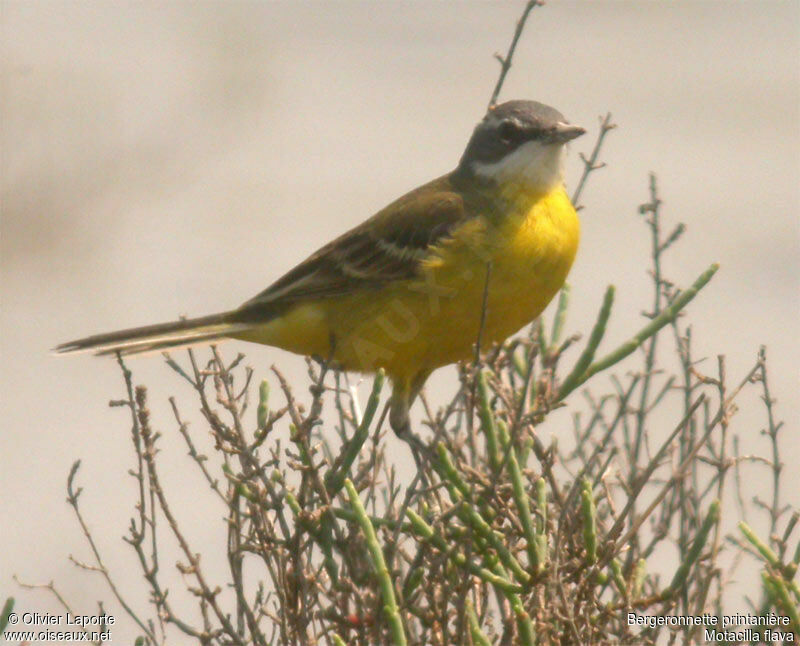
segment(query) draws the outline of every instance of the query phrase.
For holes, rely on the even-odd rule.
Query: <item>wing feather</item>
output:
[[[252,299],[243,304],[234,314],[234,320],[244,321],[276,314],[297,303],[349,294],[362,290],[377,289],[391,282],[418,277],[423,260],[430,254],[432,246],[439,244],[451,234],[454,229],[468,218],[463,199],[445,176],[406,194],[366,221],[320,249]]]

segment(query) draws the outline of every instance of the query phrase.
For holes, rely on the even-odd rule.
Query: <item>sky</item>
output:
[[[506,49],[523,3],[299,3],[3,2],[0,6],[2,85],[0,89],[0,357],[1,448],[5,527],[0,538],[0,593],[16,595],[27,609],[56,610],[47,594],[20,591],[11,575],[32,583],[54,580],[77,605],[93,611],[96,599],[108,596],[98,576],[77,573],[66,557],[88,558],[87,547],[65,500],[65,478],[74,459],[83,459],[80,476],[87,518],[102,537],[104,553],[123,582],[140,585],[122,536],[131,513],[129,420],[106,403],[124,393],[115,362],[87,357],[54,358],[49,348],[78,336],[233,308],[261,290],[310,253],[412,188],[453,169],[486,105],[499,69],[493,55]],[[714,261],[722,268],[689,308],[698,356],[726,355],[730,377],[740,378],[753,363],[759,346],[766,345],[787,465],[799,461],[800,379],[800,67],[800,5],[795,2],[554,2],[533,11],[500,99],[527,98],[550,104],[590,132],[571,146],[566,183],[574,187],[582,167],[577,153],[588,151],[606,111],[617,124],[601,154],[607,166],[593,175],[583,196],[581,249],[570,277],[571,303],[567,333],[589,328],[608,284],[617,285],[617,298],[605,349],[638,331],[651,294],[645,268],[649,240],[636,208],[648,199],[648,173],[657,173],[666,224],[686,223],[687,232],[666,261],[666,272],[678,285],[687,285]],[[164,434],[165,478],[189,501],[196,485],[183,479],[188,465],[168,416],[167,393],[192,406],[189,394],[157,355],[131,361],[136,377],[154,392],[153,410]],[[293,380],[306,374],[303,360],[278,350],[231,343],[226,352],[246,351],[260,379],[274,362]],[[735,418],[737,432],[756,441],[762,418],[756,408]],[[432,401],[451,393],[454,369],[437,371],[427,390]],[[202,545],[218,532],[190,514],[184,519]]]

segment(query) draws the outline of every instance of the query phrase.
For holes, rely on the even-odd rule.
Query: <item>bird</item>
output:
[[[393,385],[389,401],[389,422],[399,436],[410,429],[409,409],[433,370],[472,357],[477,343],[498,344],[538,317],[564,283],[574,260],[580,236],[579,218],[563,184],[567,143],[585,133],[585,128],[569,123],[558,110],[533,100],[513,100],[491,106],[474,130],[455,169],[403,195],[359,225],[325,245],[237,309],[199,317],[94,335],[57,345],[56,353],[135,354],[233,338],[273,346],[298,354],[326,358],[335,368],[369,374],[383,369]]]

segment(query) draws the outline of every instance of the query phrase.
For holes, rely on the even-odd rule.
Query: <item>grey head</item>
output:
[[[522,100],[512,100],[490,108],[485,116],[475,129],[458,166],[457,175],[490,179],[497,179],[505,173],[525,173],[528,166],[537,165],[558,166],[561,162],[564,144],[586,132],[584,128],[570,124],[558,110],[538,102]]]

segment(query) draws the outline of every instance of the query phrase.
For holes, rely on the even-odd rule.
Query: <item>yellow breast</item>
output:
[[[497,248],[492,260],[489,305],[486,330],[488,339],[494,342],[502,341],[538,316],[562,286],[571,267],[577,250],[580,230],[578,217],[564,190],[561,188],[537,200],[523,214],[506,219],[496,232]]]

